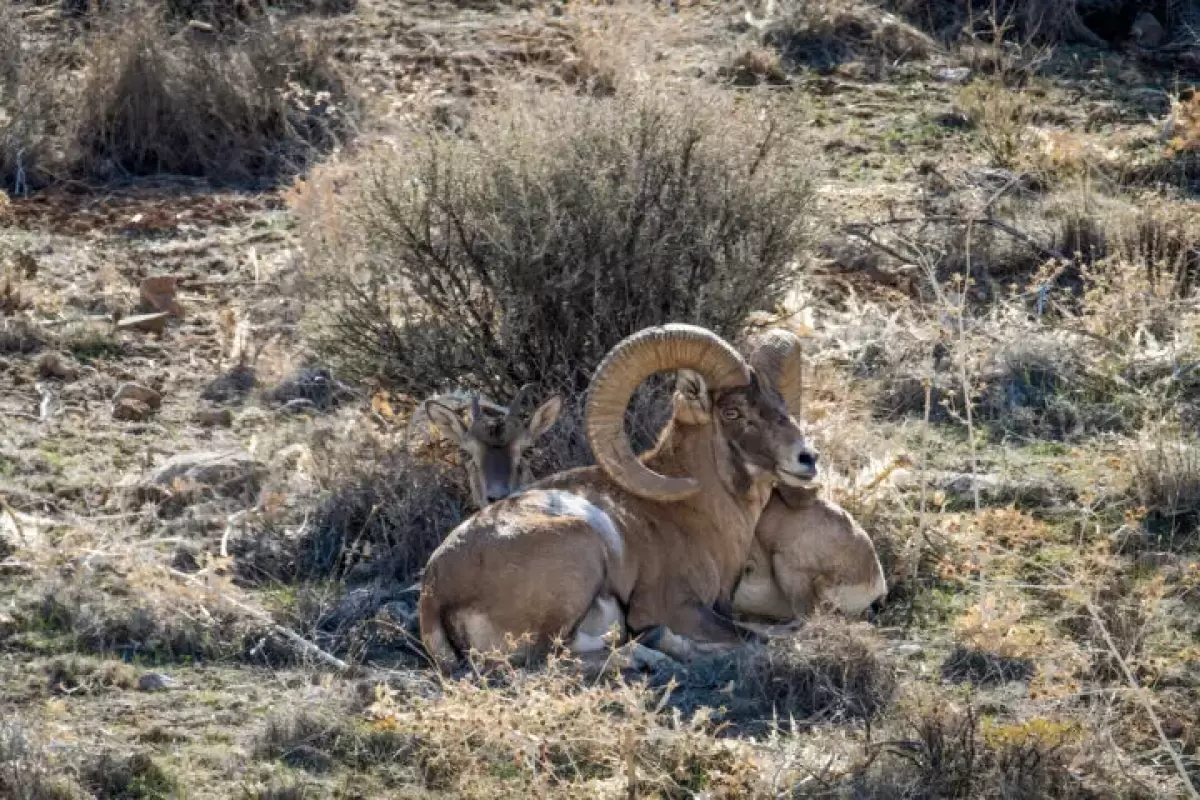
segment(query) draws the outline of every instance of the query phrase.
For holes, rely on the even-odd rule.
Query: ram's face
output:
[[[720,393],[713,402],[716,421],[733,450],[751,472],[774,474],[780,482],[790,486],[807,486],[816,481],[818,453],[807,440],[801,427],[790,414],[784,400],[775,389],[754,374],[749,385]]]

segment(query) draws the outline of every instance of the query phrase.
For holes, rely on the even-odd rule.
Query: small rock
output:
[[[201,551],[193,545],[186,543],[177,547],[172,556],[172,567],[182,572],[191,574],[199,571],[201,568],[199,557]]]
[[[280,405],[289,410],[302,410],[312,407],[322,410],[327,410],[352,397],[354,393],[351,388],[337,380],[328,368],[318,367],[306,367],[284,380],[277,386],[265,393],[265,398],[268,402]],[[309,400],[309,405],[291,405],[295,400]]]
[[[942,67],[934,71],[933,75],[936,80],[947,83],[965,83],[969,80],[971,73],[970,69],[966,67]]]
[[[140,676],[137,682],[137,690],[147,692],[163,691],[175,688],[179,685],[177,681],[169,676],[161,673],[149,672]]]
[[[143,314],[120,319],[117,324],[119,330],[136,330],[148,333],[154,333],[160,335],[165,332],[167,321],[170,315],[164,312],[159,313]]]
[[[172,457],[154,470],[142,482],[143,486],[169,489],[178,482],[204,486],[223,496],[238,496],[257,493],[268,471],[266,466],[245,452],[235,451],[186,453]]]
[[[185,27],[184,33],[192,39],[199,42],[215,42],[217,35],[215,29],[211,24],[199,20],[191,19]]]
[[[176,300],[177,286],[177,277],[173,275],[166,276],[155,276],[146,278],[141,282],[140,289],[142,308],[148,311],[166,313],[171,316],[178,317],[183,317],[183,309]]]
[[[1129,36],[1133,43],[1142,48],[1155,48],[1162,44],[1165,37],[1165,30],[1155,16],[1149,12],[1142,11],[1135,19],[1131,27]]]
[[[1167,715],[1161,720],[1161,724],[1164,735],[1170,739],[1181,739],[1186,731],[1186,724],[1182,719],[1173,715]]]
[[[39,377],[46,379],[52,378],[67,381],[76,380],[81,374],[80,369],[66,357],[56,351],[48,351],[41,356],[36,364]]]
[[[233,412],[229,409],[199,409],[192,417],[193,422],[204,427],[231,427],[233,423]]]
[[[113,398],[114,404],[127,400],[134,400],[145,405],[151,409],[156,410],[161,407],[162,397],[160,393],[144,385],[132,382],[127,382],[119,386]]]
[[[888,648],[889,654],[898,658],[909,658],[922,657],[925,655],[926,649],[923,645],[915,643],[902,643]]]
[[[218,377],[208,384],[201,393],[201,398],[213,403],[228,403],[238,401],[256,385],[256,376],[253,368],[247,365],[237,365],[228,372]]]
[[[112,416],[114,420],[129,422],[144,422],[153,415],[154,409],[139,401],[131,398],[126,398],[113,403]]]
[[[942,127],[953,130],[964,130],[972,126],[971,120],[963,113],[959,111],[952,111],[939,114],[935,119],[936,123]]]

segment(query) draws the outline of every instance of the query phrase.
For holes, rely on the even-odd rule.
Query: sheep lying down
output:
[[[763,637],[784,636],[797,630],[806,618],[820,608],[855,617],[873,613],[888,593],[887,582],[871,538],[849,513],[832,501],[820,498],[818,486],[806,487],[776,487],[758,524],[748,558],[729,605],[716,611],[733,616],[736,626]],[[579,628],[579,635],[614,642],[628,634],[616,600],[601,597]],[[647,666],[659,662],[656,651],[673,652],[687,645],[677,641],[669,628],[643,633],[633,661]]]
[[[781,622],[802,620],[820,607],[825,607],[856,618],[872,611],[887,594],[887,583],[873,543],[864,529],[843,509],[831,501],[820,498],[816,487],[777,487],[756,527],[755,538],[732,600],[732,611],[737,617]],[[743,619],[742,626],[754,629],[754,624]]]

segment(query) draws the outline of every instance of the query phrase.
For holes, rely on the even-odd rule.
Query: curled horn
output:
[[[585,414],[588,440],[598,463],[611,479],[628,491],[645,498],[665,502],[683,500],[699,490],[699,483],[691,477],[668,477],[650,470],[634,455],[624,430],[624,415],[631,397],[643,379],[660,372],[690,369],[702,375],[710,391],[748,385],[751,379],[749,366],[733,347],[711,331],[692,325],[675,323],[641,330],[615,345],[597,369],[589,387]]]
[[[751,339],[748,346],[749,360],[755,371],[759,375],[779,392],[793,416],[799,417],[802,409],[802,353],[800,339],[790,332],[782,329],[774,329]]]

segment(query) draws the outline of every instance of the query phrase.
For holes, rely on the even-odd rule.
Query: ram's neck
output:
[[[770,497],[774,482],[773,475],[752,472],[735,453],[729,443],[714,426],[680,424],[673,421],[667,425],[653,450],[643,456],[642,460],[651,469],[659,474],[692,478],[700,484],[701,490],[680,504],[696,511],[698,518],[709,520],[714,533],[731,545],[736,558],[743,561],[751,543],[755,526]]]

